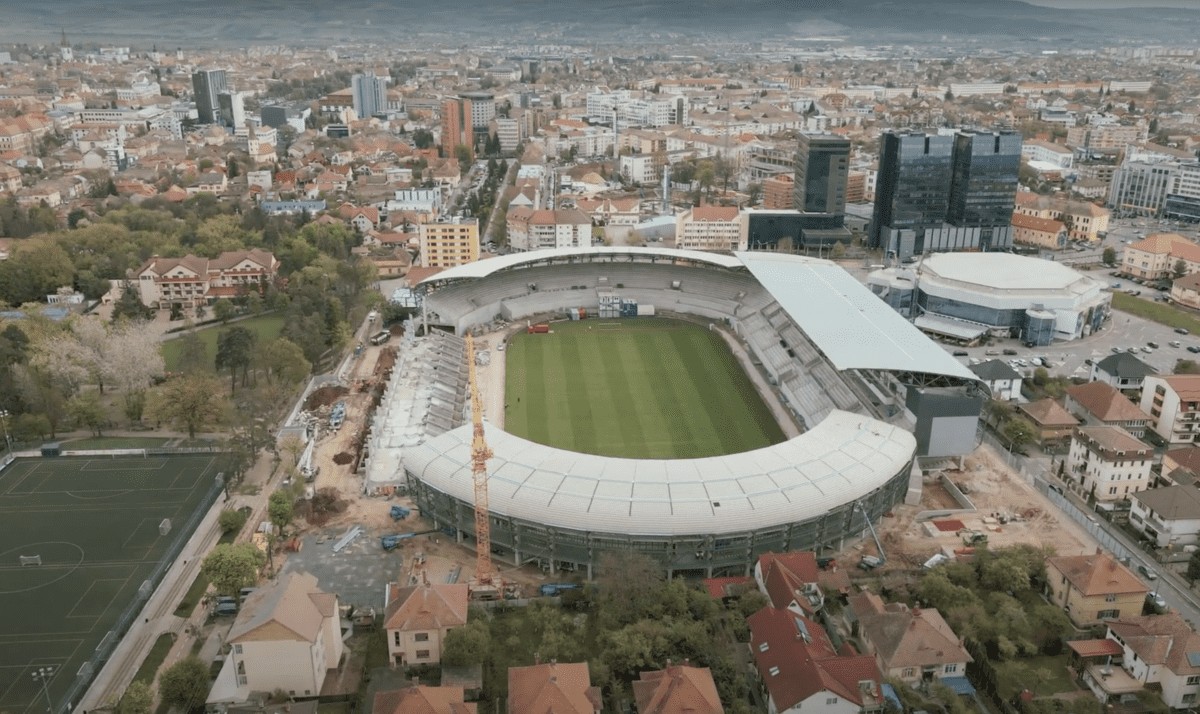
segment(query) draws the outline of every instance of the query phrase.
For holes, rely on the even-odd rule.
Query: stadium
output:
[[[921,485],[916,460],[962,455],[975,448],[982,394],[975,376],[833,262],[773,253],[714,254],[671,249],[626,247],[547,250],[503,256],[445,270],[419,283],[421,308],[404,336],[393,378],[376,413],[367,442],[365,485],[368,491],[396,486],[406,489],[427,519],[465,544],[473,532],[473,500],[464,334],[491,348],[478,358],[486,400],[491,541],[495,559],[515,565],[538,564],[544,571],[581,570],[589,576],[606,551],[638,551],[657,559],[670,574],[705,576],[746,574],[759,553],[797,549],[835,549],[868,533],[878,519]],[[764,400],[788,437],[744,450],[729,447],[698,458],[634,458],[562,448],[552,441],[509,432],[499,424],[523,393],[530,400],[544,395],[499,387],[515,364],[499,346],[511,345],[510,356],[537,323],[568,335],[583,310],[596,330],[573,330],[601,346],[609,326],[625,337],[624,320],[657,326],[662,316],[720,333],[757,385],[758,395],[732,395],[734,400]],[[677,397],[698,381],[701,393],[716,383],[687,373],[698,365],[674,365],[675,352],[625,356],[616,377],[667,361],[670,377],[651,376],[649,385],[671,378]],[[594,413],[570,414],[574,431],[603,428]],[[602,387],[586,393],[591,401],[619,400]],[[568,363],[566,385],[593,378],[572,372]],[[635,389],[627,395],[634,400],[654,398]],[[568,360],[586,360],[589,355],[564,352]],[[537,363],[547,373],[562,366]]]

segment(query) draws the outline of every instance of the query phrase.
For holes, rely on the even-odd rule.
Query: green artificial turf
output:
[[[621,320],[603,319],[553,323],[551,334],[516,334],[507,346],[505,430],[531,440],[567,450],[611,456],[648,459],[693,458],[735,453],[783,442],[784,434],[719,333],[691,323],[659,318],[638,318]]]

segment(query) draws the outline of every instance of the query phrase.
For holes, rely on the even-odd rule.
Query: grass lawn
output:
[[[233,326],[246,327],[256,334],[260,343],[272,340],[279,336],[284,326],[284,318],[280,315],[263,315],[224,325],[215,325],[195,331],[205,345],[210,361],[215,359],[217,340],[220,332]],[[181,348],[181,342],[178,336],[162,343],[162,352],[166,368],[169,372],[177,370]]]
[[[516,334],[507,348],[505,427],[508,431],[534,441],[573,451],[629,458],[695,458],[741,452],[784,441],[782,431],[720,334],[697,325],[669,319],[645,318],[622,320],[590,320],[554,323],[550,334]]]
[[[1041,655],[1003,662],[993,662],[998,676],[999,695],[1008,701],[1023,689],[1028,688],[1038,697],[1045,697],[1060,693],[1069,693],[1078,691],[1067,670],[1068,658],[1066,654],[1054,656]]]
[[[162,447],[170,439],[161,437],[89,437],[63,442],[64,448],[72,450],[130,449]]]
[[[152,684],[157,674],[172,646],[175,639],[173,633],[163,633],[156,640],[134,677],[134,681],[141,681],[147,684]]]
[[[1143,299],[1121,292],[1114,292],[1112,296],[1112,305],[1115,309],[1174,328],[1186,328],[1193,334],[1200,334],[1200,319],[1194,313],[1178,308],[1167,303],[1161,303]]]

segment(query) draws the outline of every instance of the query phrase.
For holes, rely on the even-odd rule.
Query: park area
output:
[[[0,519],[4,524],[5,541],[0,548],[0,711],[29,711],[46,704],[41,685],[32,675],[41,668],[52,668],[47,684],[47,693],[56,712],[68,696],[78,697],[81,692],[71,691],[81,669],[102,645],[114,644],[121,636],[122,614],[131,603],[146,601],[142,582],[160,575],[195,526],[192,516],[212,502],[217,466],[214,456],[122,456],[19,459],[0,472]]]
[[[677,320],[643,318],[626,320],[590,320],[554,323],[549,334],[516,334],[507,346],[505,428],[513,434],[558,448],[607,456],[648,459],[695,458],[737,453],[782,442],[784,434],[720,334],[701,326]]]
[[[256,335],[260,345],[279,337],[284,327],[285,319],[282,315],[262,315],[233,322],[205,327],[195,331],[196,336],[200,338],[210,359],[215,359],[219,333],[235,325],[248,329]],[[162,342],[162,353],[166,370],[171,371],[179,371],[183,342],[178,336]]]

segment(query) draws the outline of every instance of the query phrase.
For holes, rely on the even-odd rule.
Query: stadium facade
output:
[[[488,464],[492,544],[497,560],[517,565],[536,563],[548,571],[579,570],[589,574],[607,551],[640,551],[658,560],[670,574],[711,575],[747,573],[758,554],[772,550],[841,548],[845,540],[864,536],[881,516],[919,488],[918,456],[957,456],[974,449],[983,392],[973,374],[831,261],[768,253],[717,254],[657,248],[587,248],[546,250],[499,257],[446,270],[421,282],[420,331],[437,346],[421,370],[397,369],[368,439],[367,486],[404,485],[425,517],[461,542],[470,542],[474,524],[469,420],[456,410],[463,385],[458,335],[524,328],[526,320],[552,319],[575,307],[593,310],[612,293],[654,308],[654,312],[712,323],[739,339],[803,432],[781,444],[741,453],[700,459],[636,460],[575,453],[528,441],[489,424],[486,435],[494,454]],[[421,386],[421,375],[436,374],[437,385]],[[434,353],[452,358],[433,370]]]
[[[947,253],[928,256],[915,265],[877,270],[868,275],[868,288],[905,317],[913,318],[917,327],[929,333],[967,343],[973,342],[988,334],[1019,339],[1037,346],[1045,346],[1056,340],[1068,341],[1084,337],[1099,329],[1110,313],[1111,294],[1103,283],[1057,262],[1005,253]]]

